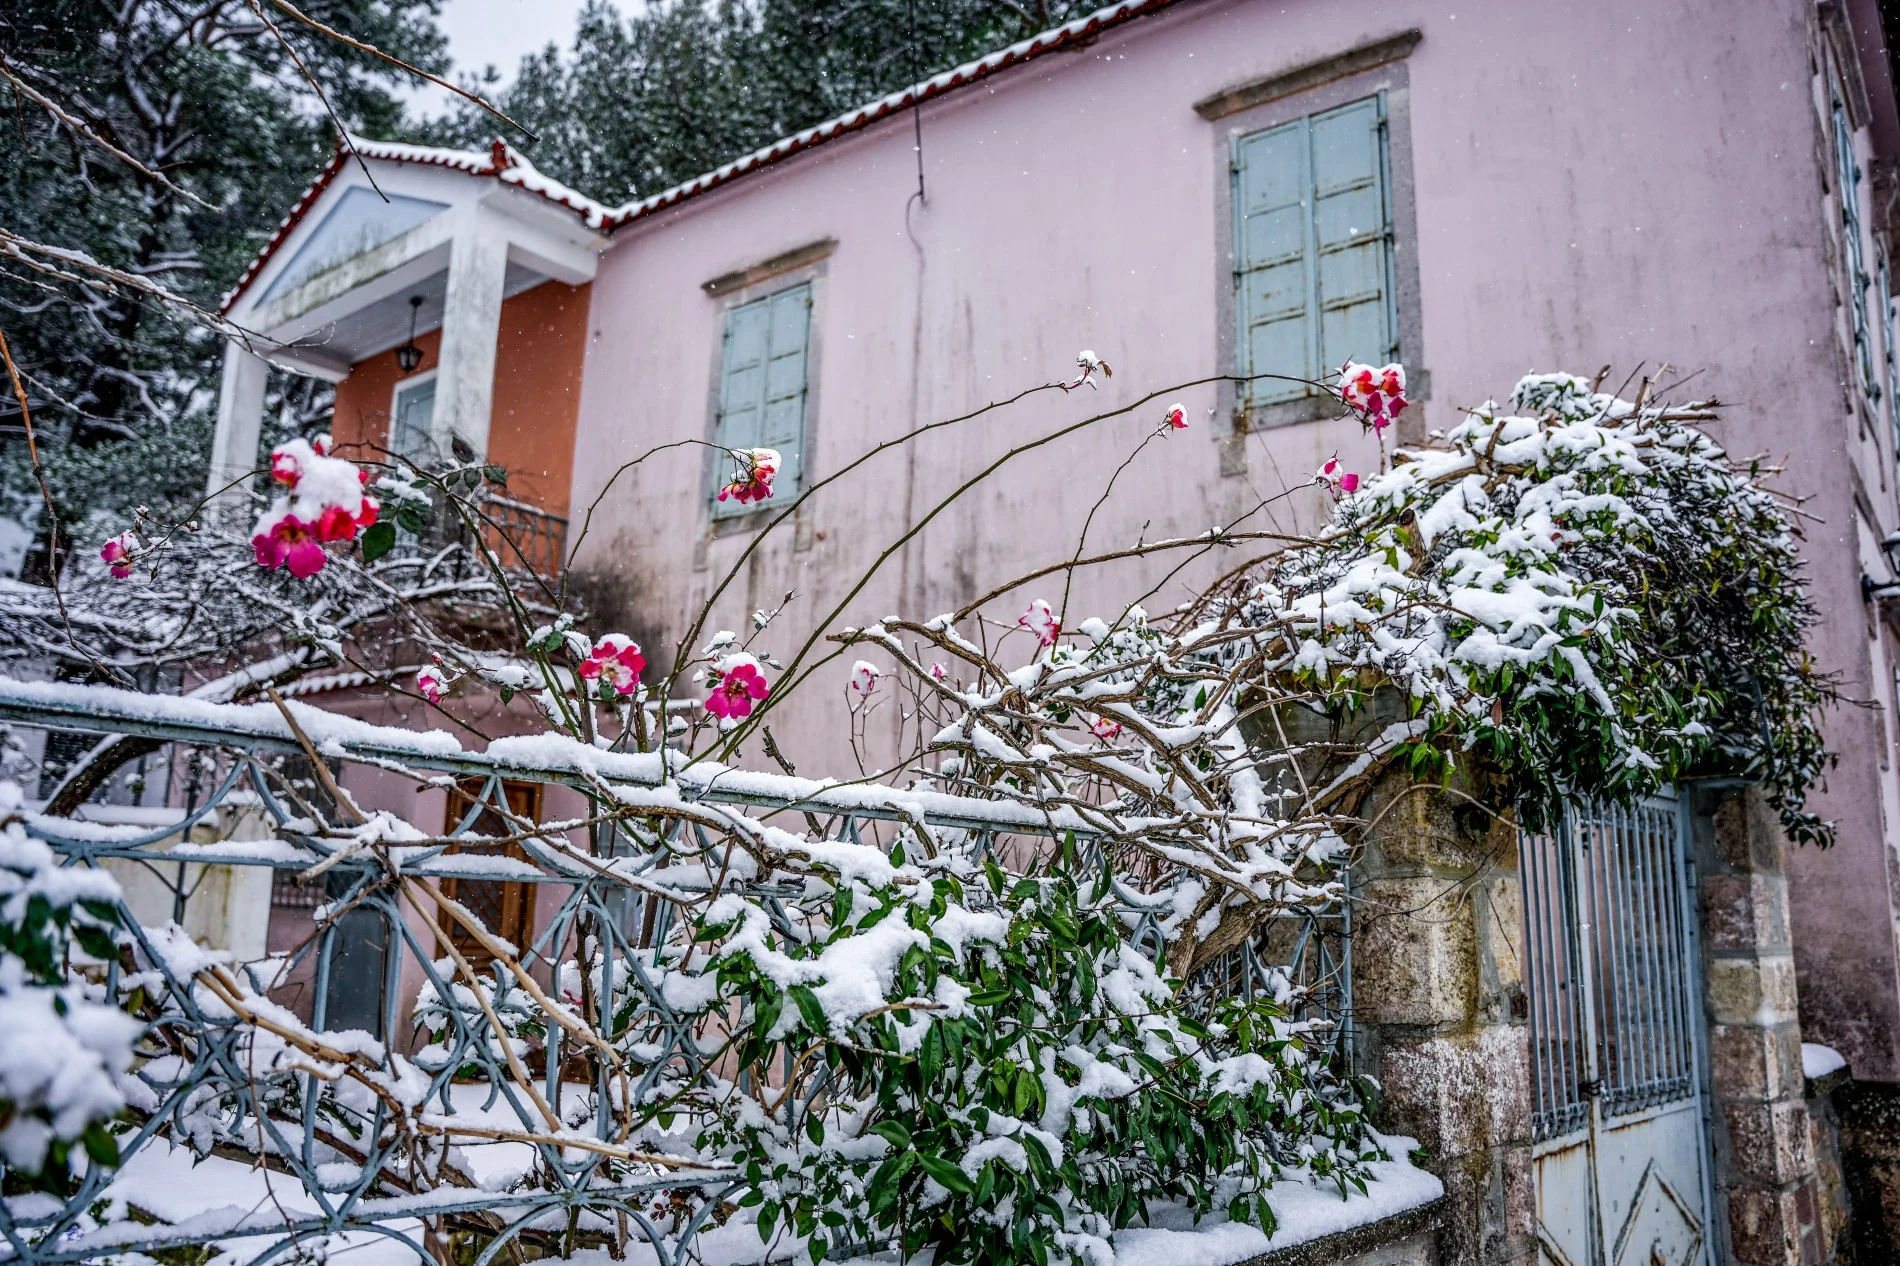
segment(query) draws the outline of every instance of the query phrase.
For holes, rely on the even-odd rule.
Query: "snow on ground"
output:
[[[1341,1199],[1329,1182],[1316,1187],[1289,1180],[1275,1186],[1267,1197],[1280,1222],[1272,1237],[1253,1226],[1210,1215],[1197,1226],[1185,1208],[1165,1207],[1153,1210],[1151,1227],[1126,1229],[1115,1236],[1116,1266],[1230,1266],[1257,1256],[1371,1223],[1427,1204],[1444,1194],[1441,1182],[1405,1159],[1416,1143],[1402,1136],[1381,1139],[1395,1160],[1373,1163],[1368,1192]],[[215,1156],[196,1161],[189,1150],[155,1138],[131,1158],[109,1189],[109,1199],[127,1202],[169,1223],[223,1212],[255,1218],[277,1209],[294,1216],[315,1213],[315,1203],[294,1179]],[[760,1266],[769,1259],[749,1214],[702,1234],[696,1248],[702,1266]],[[355,1266],[414,1266],[416,1255],[399,1242],[367,1231],[326,1238],[327,1259]],[[531,1149],[518,1143],[465,1149],[484,1186],[531,1160]],[[218,1241],[221,1253],[209,1266],[242,1266],[274,1243],[274,1236],[241,1236]],[[621,1266],[649,1266],[657,1260],[650,1247],[631,1244]],[[803,1259],[803,1253],[782,1238],[771,1247],[770,1261]],[[569,1259],[581,1266],[607,1266],[606,1252],[586,1250]],[[485,1112],[457,1103],[457,1116],[506,1118],[506,1108]],[[882,1266],[886,1256],[856,1259],[856,1266]],[[393,1227],[414,1234],[419,1224],[403,1219]]]
[[[153,1138],[132,1156],[108,1189],[108,1201],[123,1201],[170,1224],[207,1214],[233,1212],[252,1219],[278,1210],[296,1217],[318,1213],[316,1204],[295,1178],[214,1156],[197,1161],[190,1149]],[[356,1266],[414,1266],[418,1255],[396,1240],[368,1231],[322,1237],[321,1259]],[[278,1235],[238,1236],[217,1241],[221,1253],[207,1266],[242,1266],[276,1243]],[[391,1228],[415,1235],[421,1226],[414,1218],[392,1221]]]
[[[1831,1047],[1822,1044],[1802,1042],[1802,1060],[1804,1076],[1809,1079],[1821,1078],[1848,1066],[1844,1057]]]

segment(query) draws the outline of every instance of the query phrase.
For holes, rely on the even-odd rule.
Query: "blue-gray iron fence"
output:
[[[389,1105],[371,1095],[351,1104],[326,1091],[319,1073],[290,1064],[259,1068],[253,1017],[238,1016],[224,993],[202,987],[161,934],[121,909],[134,949],[128,960],[95,966],[106,996],[147,1020],[133,1075],[143,1088],[119,1139],[124,1164],[162,1137],[274,1170],[301,1187],[303,1207],[101,1229],[94,1218],[116,1172],[95,1166],[76,1177],[67,1195],[0,1198],[0,1260],[66,1266],[118,1253],[157,1253],[266,1236],[252,1266],[305,1251],[326,1237],[358,1232],[399,1240],[428,1260],[422,1218],[473,1233],[484,1266],[525,1235],[583,1243],[611,1232],[649,1240],[661,1266],[679,1266],[718,1200],[669,1205],[666,1193],[693,1188],[730,1196],[739,1184],[730,1172],[647,1163],[612,1138],[613,1113],[593,1112],[594,1136],[552,1131],[485,1024],[448,1014],[420,1053],[401,983],[407,974],[447,997],[455,976],[437,965],[453,930],[406,917],[389,874],[475,885],[499,882],[492,855],[458,851],[458,840],[492,839],[493,817],[510,813],[509,784],[601,786],[593,775],[398,742],[324,739],[323,757],[438,776],[467,789],[467,810],[444,836],[395,856],[338,856],[337,837],[321,832],[320,788],[298,736],[268,723],[237,733],[221,718],[197,720],[113,690],[77,696],[0,680],[0,722],[66,732],[139,735],[199,754],[201,777],[189,802],[173,780],[175,822],[109,831],[71,820],[28,815],[24,828],[71,866],[96,866],[113,859],[145,863],[185,908],[190,866],[263,867],[285,877],[331,862],[312,898],[315,933],[283,957],[229,967],[260,996],[301,975],[309,981],[308,1024],[319,1032],[356,1027],[401,1047],[429,1078],[420,1100],[442,1145],[495,1138],[528,1146],[536,1156],[536,1182],[506,1190],[473,1189],[453,1166],[428,1167],[413,1139],[398,1138]],[[502,881],[561,891],[556,910],[520,949],[519,962],[543,987],[586,935],[625,973],[603,972],[590,1012],[643,1039],[645,1061],[631,1087],[611,1085],[605,1064],[581,1060],[585,1043],[543,1014],[532,1081],[555,1112],[577,1100],[642,1099],[664,1080],[691,1082],[710,1073],[718,1057],[654,985],[641,951],[665,940],[673,906],[641,898],[621,860],[606,868],[522,831]],[[1289,912],[1188,982],[1204,995],[1265,993],[1286,1003],[1329,1059],[1350,1063],[1350,916],[1343,902],[1326,910]],[[793,815],[824,838],[862,841],[916,813],[897,796],[884,804],[860,786],[794,797],[748,789],[741,780],[681,782],[689,799]],[[972,833],[981,852],[1070,846],[1102,866],[1112,861],[1086,829],[1053,825],[1015,803],[939,798],[922,818],[931,828]],[[645,868],[708,851],[713,842],[702,825],[675,819],[660,838],[642,842]],[[181,844],[233,807],[260,814],[277,844],[226,840]],[[1158,959],[1166,947],[1152,907],[1130,905],[1129,937]],[[527,984],[504,971],[493,973],[495,1013],[506,1014]],[[602,859],[627,851],[596,824],[592,853]],[[304,780],[285,779],[285,763],[303,763]]]

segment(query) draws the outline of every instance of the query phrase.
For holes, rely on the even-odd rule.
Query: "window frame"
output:
[[[426,464],[426,460],[434,456],[433,395],[439,367],[397,377],[391,390],[389,419],[385,441],[389,454],[394,455],[402,453],[397,443],[397,429],[400,424],[402,401],[404,395],[428,384],[432,390],[431,425],[429,436],[429,451],[418,454],[403,454],[419,464]]]
[[[1833,176],[1837,200],[1837,224],[1841,237],[1842,252],[1841,265],[1847,290],[1850,350],[1864,398],[1877,407],[1884,397],[1882,387],[1876,376],[1872,342],[1873,334],[1866,293],[1876,280],[1867,270],[1863,236],[1864,224],[1859,195],[1865,176],[1854,148],[1855,129],[1848,109],[1846,89],[1836,69],[1830,64],[1826,78],[1831,146],[1833,150]]]
[[[1900,464],[1900,356],[1895,352],[1896,324],[1890,259],[1884,246],[1875,238],[1876,280],[1881,316],[1883,382],[1885,391],[1885,411],[1888,417],[1895,461]]]
[[[1422,360],[1421,296],[1418,270],[1414,167],[1410,136],[1409,73],[1403,56],[1371,69],[1343,76],[1214,118],[1210,129],[1215,159],[1216,221],[1217,366],[1221,376],[1215,428],[1217,437],[1231,442],[1253,432],[1332,418],[1339,412],[1328,396],[1314,394],[1284,402],[1247,406],[1239,384],[1231,380],[1241,374],[1239,262],[1235,159],[1239,142],[1247,137],[1375,97],[1382,98],[1385,140],[1383,152],[1387,231],[1387,282],[1399,362],[1406,365],[1410,397],[1417,403],[1429,397],[1429,374]],[[1244,448],[1230,442],[1221,462],[1222,474],[1245,473]],[[1422,408],[1401,419],[1401,440],[1422,438]]]
[[[761,528],[766,517],[779,512],[814,479],[814,459],[820,419],[823,328],[829,256],[837,244],[834,238],[825,238],[702,283],[701,292],[712,300],[712,331],[704,432],[708,445],[702,469],[703,510],[706,534],[695,556],[695,566],[706,565],[703,542]],[[809,287],[804,403],[801,427],[802,443],[797,483],[775,485],[775,496],[767,502],[738,507],[717,502],[716,495],[730,473],[731,460],[718,446],[722,405],[725,332],[731,311],[800,286]],[[810,529],[805,512],[801,509],[795,537],[797,549],[809,546]]]

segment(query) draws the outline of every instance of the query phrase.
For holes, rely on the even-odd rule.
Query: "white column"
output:
[[[431,431],[438,451],[445,459],[451,451],[451,437],[460,438],[479,458],[485,455],[490,423],[497,342],[507,260],[507,241],[476,206],[465,210],[470,222],[455,235],[451,249]]]
[[[216,428],[208,474],[207,493],[215,493],[257,466],[268,364],[233,341],[226,344]],[[229,495],[242,496],[241,487]]]

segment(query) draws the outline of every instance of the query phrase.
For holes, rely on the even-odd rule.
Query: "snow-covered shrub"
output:
[[[756,1075],[788,1057],[793,1073],[762,1089],[756,1110],[721,1113],[699,1133],[702,1147],[741,1166],[762,1239],[782,1231],[805,1241],[814,1259],[846,1245],[897,1242],[907,1256],[933,1246],[938,1262],[1111,1261],[1110,1233],[1146,1218],[1147,1201],[1170,1200],[1273,1227],[1264,1191],[1286,1169],[1363,1187],[1364,1162],[1380,1157],[1356,1095],[1307,1052],[1303,1037],[1270,1000],[1229,1000],[1200,1020],[1130,939],[1105,874],[1084,893],[1074,870],[1057,864],[1047,875],[1014,877],[963,849],[920,866],[896,866],[887,884],[841,880],[811,941],[773,944],[765,911],[729,896],[712,908],[699,935],[714,942],[719,1005],[744,1004],[737,1063]]]
[[[1567,797],[1627,800],[1688,774],[1721,771],[1762,782],[1792,838],[1825,844],[1831,828],[1805,808],[1805,796],[1827,763],[1817,719],[1833,690],[1803,646],[1816,614],[1805,595],[1790,517],[1762,482],[1759,464],[1736,462],[1691,423],[1713,417],[1711,406],[1639,407],[1562,374],[1525,377],[1505,410],[1487,402],[1431,447],[1395,455],[1392,468],[1341,499],[1321,544],[1284,555],[1262,570],[1243,606],[1265,652],[1258,680],[1275,688],[1305,690],[1331,710],[1363,705],[1370,691],[1388,683],[1404,693],[1414,722],[1393,755],[1425,770],[1469,752],[1501,770],[1529,821],[1538,822]]]
[[[488,757],[577,787],[589,814],[555,827],[493,803],[494,841],[455,840],[459,867],[492,844],[583,887],[536,946],[509,946],[384,845],[444,842],[349,811],[305,838],[374,865],[370,888],[482,944],[479,969],[447,938],[416,1005],[413,1059],[362,1033],[313,1033],[268,998],[268,982],[168,941],[161,974],[240,1026],[244,1074],[200,1093],[175,1127],[199,1147],[242,1142],[263,1114],[294,1132],[309,1113],[327,1122],[326,1165],[385,1139],[406,1182],[473,1184],[458,1139],[527,1144],[532,1167],[498,1182],[564,1207],[520,1234],[537,1246],[692,1236],[711,1222],[750,1221],[765,1242],[798,1241],[813,1259],[870,1246],[986,1263],[1108,1262],[1110,1236],[1161,1200],[1269,1225],[1275,1180],[1361,1184],[1379,1151],[1356,1085],[1329,1054],[1334,1025],[1268,957],[1276,919],[1328,910],[1344,897],[1338,866],[1358,825],[1342,784],[1394,759],[1421,769],[1474,753],[1503,769],[1532,817],[1564,796],[1627,796],[1717,759],[1754,767],[1795,821],[1821,756],[1811,720],[1827,689],[1799,653],[1807,610],[1785,519],[1770,497],[1689,425],[1706,411],[1639,408],[1551,377],[1522,384],[1510,417],[1487,405],[1444,441],[1370,477],[1330,461],[1313,478],[1338,499],[1327,533],[1157,621],[1135,604],[1113,619],[1073,619],[1065,597],[985,619],[986,600],[922,623],[892,617],[778,659],[766,645],[778,612],[755,611],[745,636],[706,624],[718,587],[665,664],[624,634],[589,635],[547,582],[535,603],[504,593],[513,656],[442,646],[412,680],[431,704],[481,683],[532,702],[550,732],[493,740]],[[895,729],[901,759],[849,784],[798,778],[765,725],[791,692],[811,680],[839,691],[856,740]],[[1300,762],[1245,732],[1285,705],[1345,710],[1374,697],[1401,717],[1351,756],[1344,781],[1287,794]],[[480,469],[389,479],[391,519],[414,533],[426,500],[479,527]],[[1402,367],[1352,366],[1339,387],[1348,418],[1379,438],[1407,406]],[[769,453],[735,454],[737,495],[771,498]],[[1247,953],[1262,993],[1227,997],[1223,972]],[[484,573],[505,589],[518,582],[475,530]],[[454,1226],[485,1244],[510,1230],[474,1215]],[[342,549],[308,586],[317,591],[357,566]],[[1233,532],[1128,550],[1228,547]],[[785,773],[736,767],[755,742]],[[396,529],[378,522],[361,553],[373,557]],[[1074,389],[1108,366],[1085,354]],[[1176,406],[1152,434],[1186,422]],[[616,1185],[653,1189],[629,1204]]]
[[[0,782],[0,1169],[9,1190],[63,1186],[75,1144],[98,1164],[116,1164],[119,1152],[107,1123],[126,1105],[116,1078],[128,1068],[140,1025],[126,1014],[97,1000],[95,988],[69,968],[73,945],[99,961],[115,957],[117,884],[101,870],[61,867],[48,846],[27,836],[19,821],[20,791],[16,784]]]

